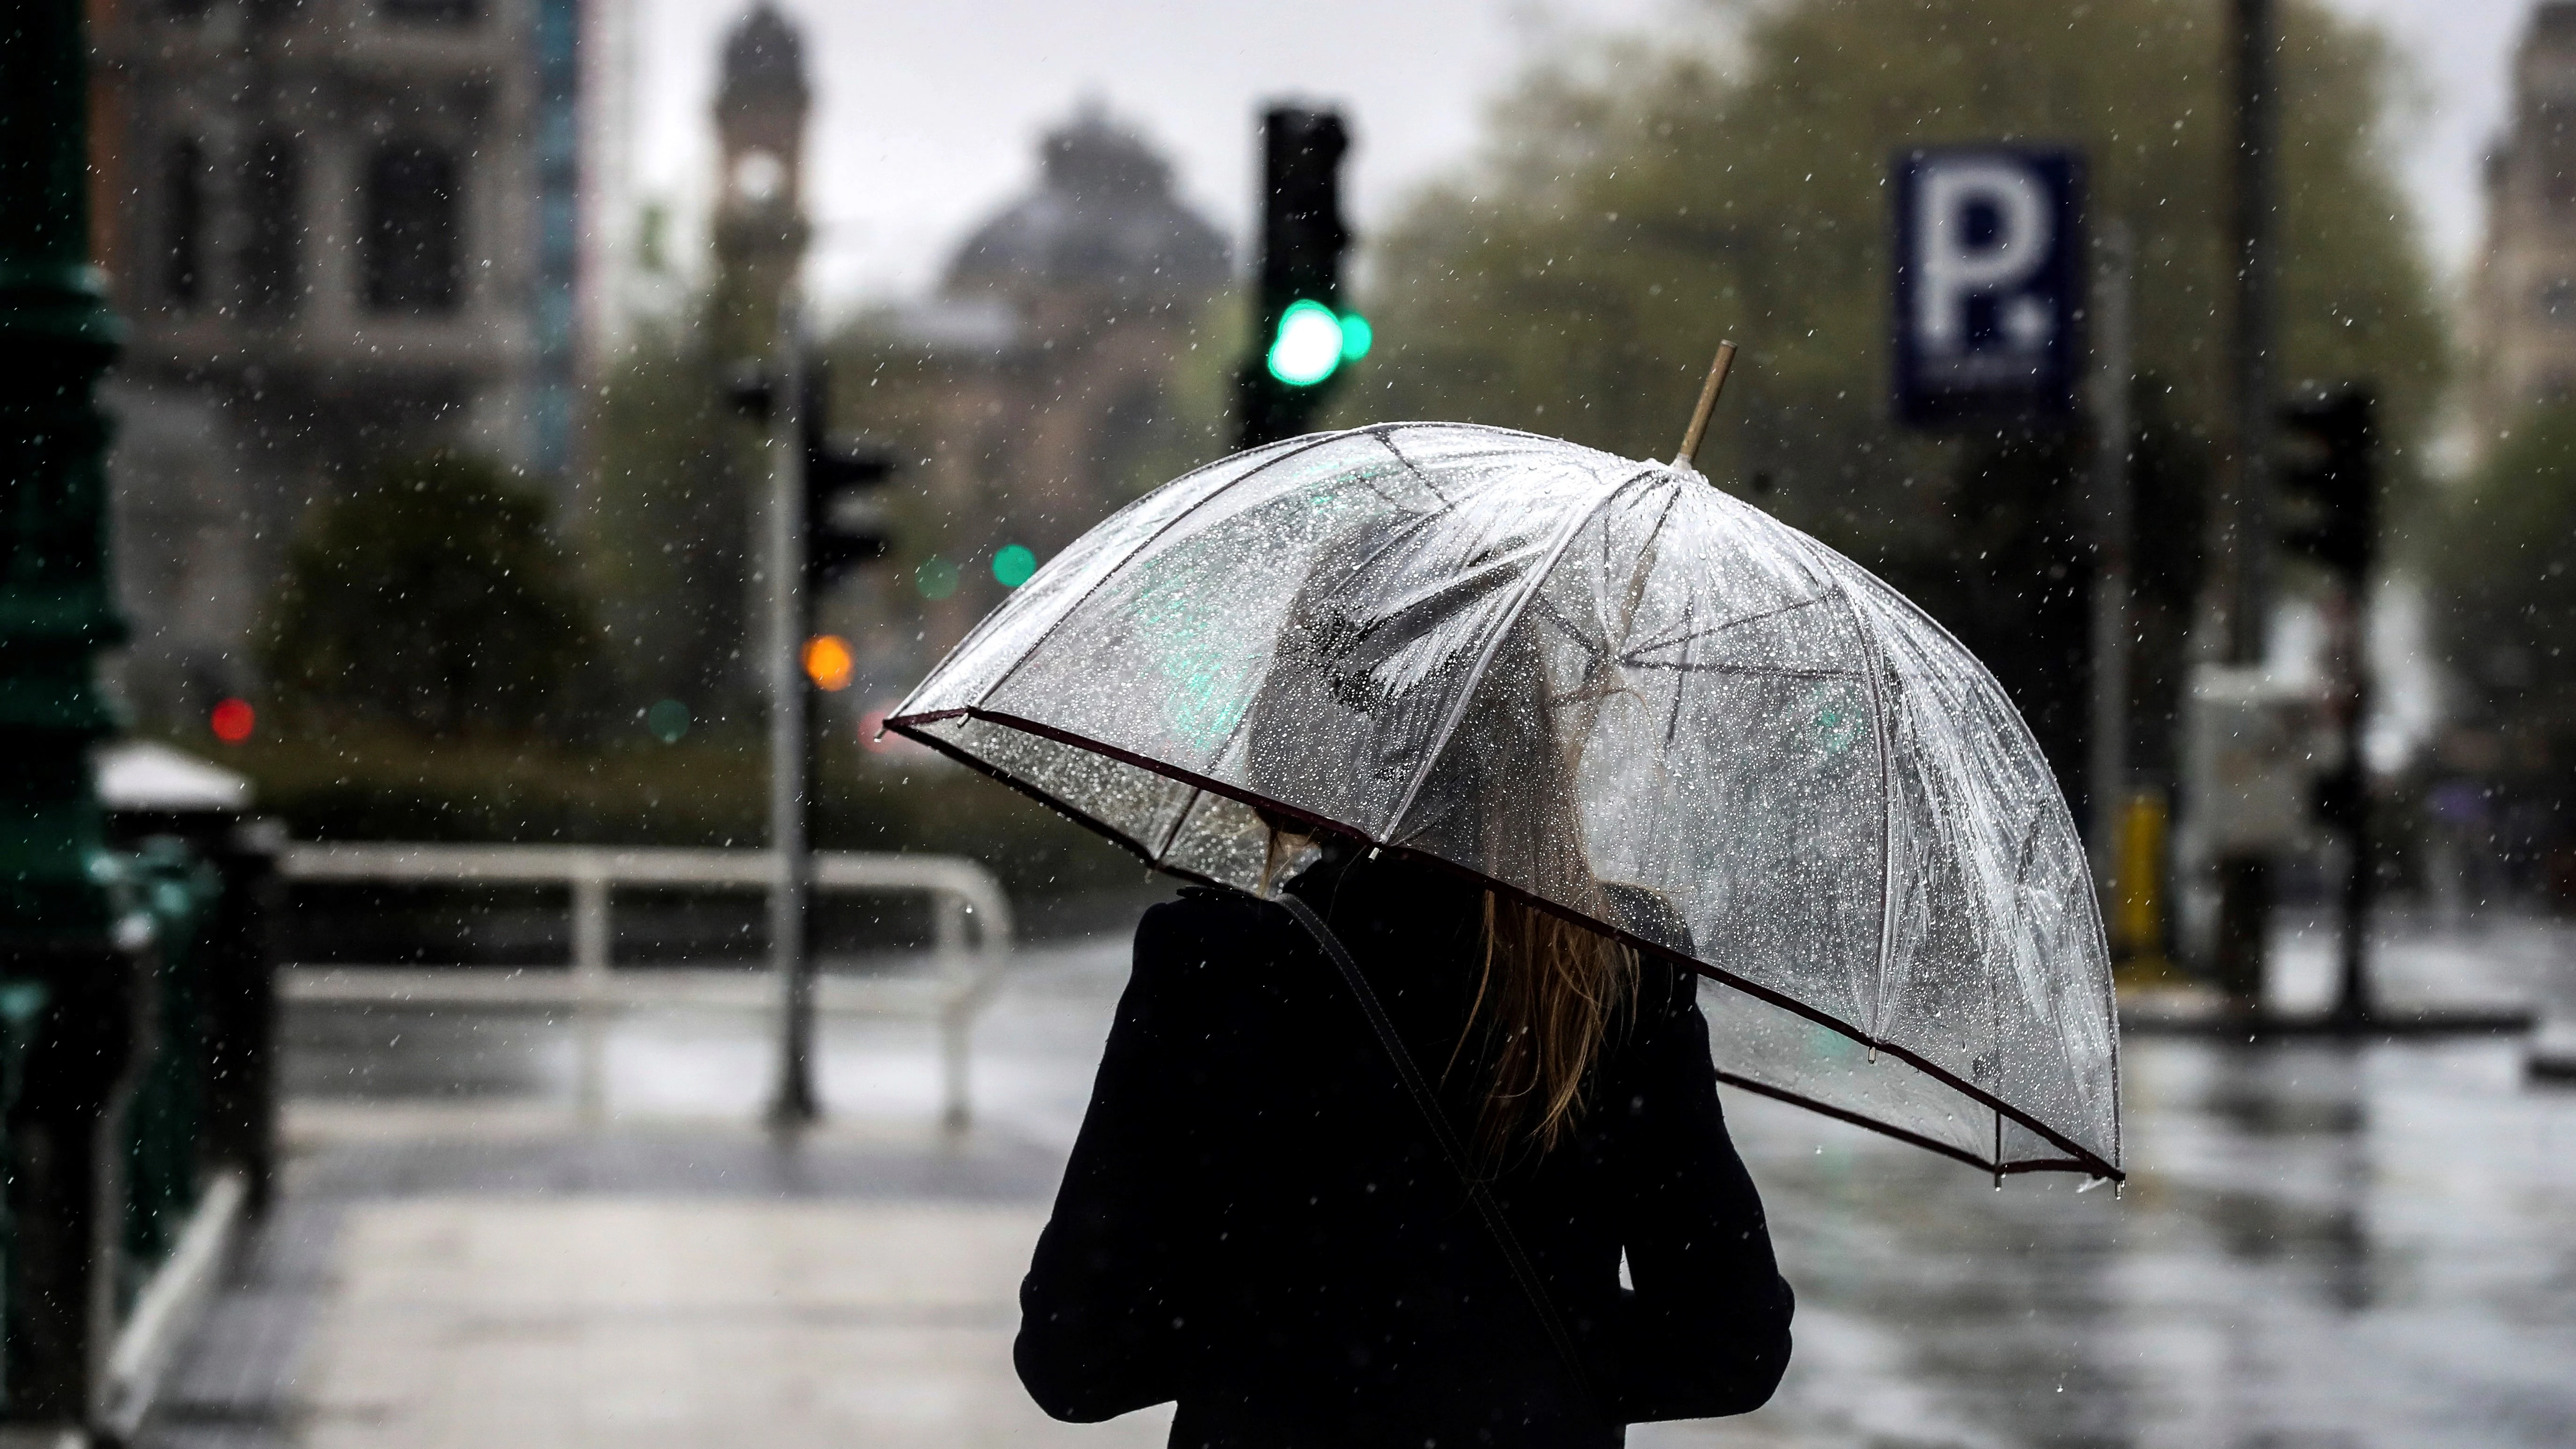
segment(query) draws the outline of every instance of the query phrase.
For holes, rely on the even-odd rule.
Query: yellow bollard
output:
[[[2143,791],[2132,794],[2122,815],[2112,890],[2112,908],[2108,925],[2109,945],[2122,985],[2156,985],[2174,974],[2165,954],[2165,905],[2166,855],[2169,830],[2168,804],[2161,792]]]

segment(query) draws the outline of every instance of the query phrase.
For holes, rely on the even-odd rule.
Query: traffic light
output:
[[[2367,579],[2377,555],[2378,489],[2374,398],[2367,388],[2348,386],[2285,406],[2280,419],[2287,452],[2275,474],[2284,545],[2334,571],[2348,586],[2357,590]]]
[[[891,548],[890,522],[877,493],[899,466],[891,449],[865,440],[831,437],[825,419],[828,394],[826,364],[817,357],[803,369],[805,395],[800,413],[805,512],[805,559],[808,590],[825,588],[855,568],[883,557]]]
[[[2341,892],[2341,983],[2332,1018],[2348,1027],[2367,1021],[2373,1011],[2364,947],[2377,884],[2371,785],[2363,744],[2373,691],[2364,624],[2365,592],[2377,554],[2378,488],[2374,398],[2367,388],[2350,385],[2286,405],[2279,416],[2285,452],[2274,475],[2283,544],[2331,570],[2341,582],[2346,606],[2339,611],[2342,666],[2348,685],[2339,702],[2340,761],[2315,782],[2312,804],[2318,816],[2347,841]]]
[[[897,458],[890,448],[866,440],[832,437],[827,427],[828,363],[819,357],[808,357],[802,370],[799,452],[805,509],[803,547],[807,590],[824,589],[856,567],[880,559],[890,550],[890,526],[883,504],[872,495],[897,471]],[[776,413],[777,379],[755,359],[735,362],[724,380],[724,395],[729,406],[746,420],[767,424]]]
[[[1263,116],[1264,202],[1254,343],[1240,374],[1241,446],[1253,447],[1304,433],[1344,364],[1366,354],[1373,337],[1365,319],[1344,310],[1341,289],[1342,260],[1351,238],[1341,219],[1338,171],[1349,142],[1341,117],[1333,111],[1283,106],[1270,108]]]

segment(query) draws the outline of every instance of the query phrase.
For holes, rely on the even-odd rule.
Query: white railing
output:
[[[776,879],[776,865],[766,850],[633,849],[540,845],[454,845],[368,842],[289,845],[280,858],[280,873],[291,882],[561,886],[569,889],[572,935],[570,969],[282,965],[279,990],[288,1001],[382,1005],[567,1007],[574,1013],[579,1045],[579,1100],[585,1120],[600,1120],[606,1108],[604,1030],[608,1015],[625,1008],[671,1006],[781,1011],[784,994],[771,972],[696,968],[612,968],[612,897],[623,886],[767,892]],[[940,1032],[945,1115],[955,1125],[968,1117],[969,1033],[973,1019],[997,988],[1012,946],[1009,902],[989,872],[969,860],[951,857],[816,851],[812,879],[816,893],[927,893],[933,898],[931,968],[927,973],[853,976],[818,971],[814,1003],[821,1012],[916,1017],[936,1022]]]

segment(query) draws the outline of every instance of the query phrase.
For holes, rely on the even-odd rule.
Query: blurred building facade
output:
[[[560,491],[568,474],[577,347],[579,0],[98,0],[94,159],[100,256],[132,332],[110,399],[120,428],[111,458],[122,594],[136,632],[127,690],[147,712],[177,718],[256,683],[247,647],[298,520],[311,502],[356,485],[382,457],[450,448],[488,456]]]
[[[938,450],[916,482],[941,524],[956,591],[931,602],[924,644],[934,658],[997,602],[1007,587],[991,571],[996,552],[1016,543],[1044,561],[1134,494],[1168,449],[1176,386],[1209,305],[1228,288],[1233,268],[1225,235],[1176,195],[1171,165],[1145,138],[1092,101],[1041,139],[1037,185],[973,230],[954,253],[934,303],[907,314],[910,338],[944,363]]]
[[[2488,231],[2469,311],[2476,366],[2470,410],[2481,450],[2530,406],[2576,400],[2576,2],[2546,0],[2535,6],[2513,63],[2511,107],[2507,129],[2487,157]]]

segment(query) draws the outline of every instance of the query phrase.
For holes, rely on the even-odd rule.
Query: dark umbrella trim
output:
[[[1540,909],[1705,976],[1899,1060],[1984,1107],[2001,1114],[2070,1154],[2070,1158],[1997,1165],[1958,1149],[1779,1087],[1756,1084],[1721,1071],[1721,1077],[1766,1094],[1999,1173],[2068,1169],[2123,1182],[2125,1172],[2014,1105],[1898,1044],[1872,1040],[1865,1032],[1831,1014],[1762,985],[1570,910],[1504,882],[1496,881],[1434,855],[1402,845],[1372,840],[1371,845],[1469,878]],[[924,730],[923,726],[961,718],[985,721],[1108,758],[1260,810],[1301,820],[1333,834],[1367,839],[1347,826],[1220,781],[1031,719],[997,711],[962,707],[888,718],[885,728],[935,749],[1109,839],[1153,868],[1196,883],[1224,887],[1226,883],[1162,862],[1145,844]]]
[[[1714,1074],[1724,1083],[1794,1105],[1995,1174],[2013,1174],[2045,1171],[2081,1171],[2095,1178],[2117,1182],[2124,1180],[2125,1174],[2116,1170],[2106,1171],[2087,1153],[2080,1159],[2030,1159],[2008,1163],[1991,1162],[1965,1149],[1866,1117],[1848,1109],[1816,1101],[1785,1089],[1717,1067]]]

